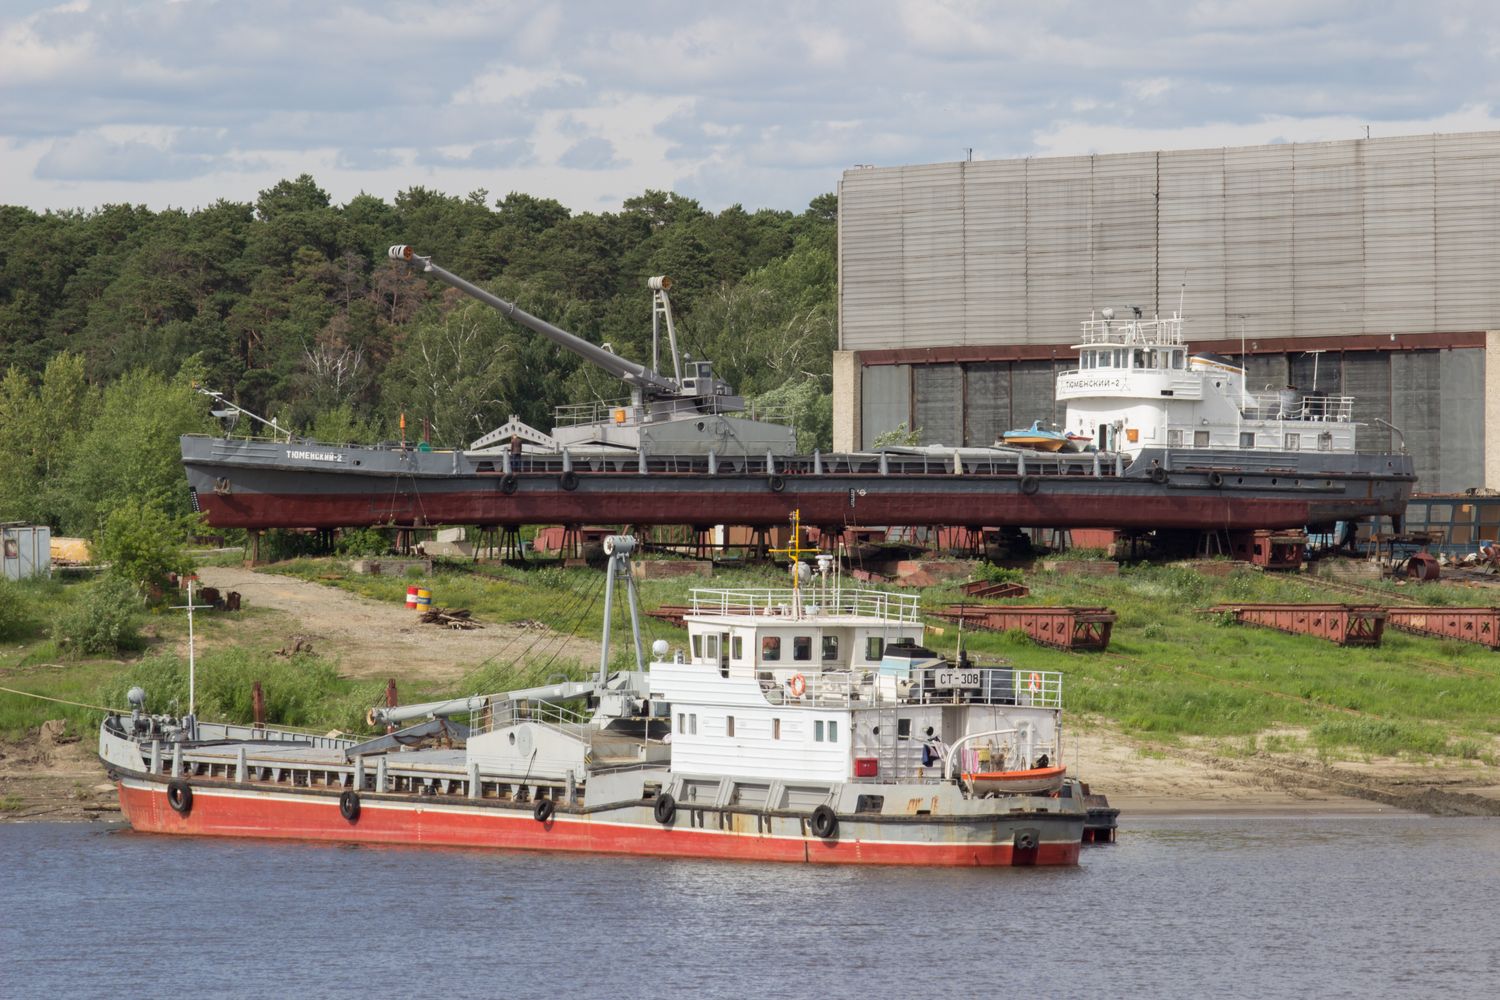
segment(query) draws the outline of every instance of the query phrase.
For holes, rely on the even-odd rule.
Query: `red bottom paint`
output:
[[[466,847],[811,863],[938,866],[1072,865],[1078,862],[1081,842],[1039,844],[1034,851],[1013,851],[1011,844],[908,843],[805,839],[684,827],[682,814],[672,827],[607,822],[596,817],[557,815],[546,823],[537,822],[528,811],[476,808],[469,810],[365,799],[355,822],[343,820],[336,797],[291,798],[193,786],[193,805],[187,816],[178,813],[168,804],[165,785],[142,788],[118,783],[122,811],[135,830],[156,833],[421,846]]]

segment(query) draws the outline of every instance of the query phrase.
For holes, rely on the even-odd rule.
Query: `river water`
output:
[[[886,870],[182,839],[99,826],[54,824],[0,825],[0,997],[663,997],[1006,997],[1491,997],[1500,992],[1500,821],[1397,815],[1314,817],[1127,817],[1118,844],[1087,848],[1077,869]]]

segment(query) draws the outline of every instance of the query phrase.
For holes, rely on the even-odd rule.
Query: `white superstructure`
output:
[[[1225,450],[1355,452],[1355,424],[1352,420],[1352,396],[1304,395],[1290,387],[1268,387],[1251,392],[1244,367],[1216,355],[1191,353],[1182,336],[1182,317],[1117,320],[1108,309],[1084,322],[1078,369],[1057,376],[1056,399],[1066,403],[1065,431],[1086,436],[1101,450],[1118,451],[1134,457],[1147,447]]]

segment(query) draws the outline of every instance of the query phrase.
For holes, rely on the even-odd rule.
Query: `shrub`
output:
[[[32,624],[25,611],[26,605],[21,587],[0,575],[0,640],[7,640],[19,637],[27,631]]]
[[[999,566],[989,562],[983,562],[978,565],[976,575],[979,579],[990,582],[1019,583],[1024,582],[1024,573],[1018,569]]]
[[[57,616],[52,629],[52,637],[60,649],[71,656],[115,654],[124,649],[138,647],[140,643],[139,628],[142,616],[142,602],[137,588],[119,577],[107,577],[88,586],[80,600]]]
[[[356,558],[361,558],[382,555],[390,550],[390,543],[383,533],[373,528],[345,530],[341,533],[334,548],[338,555]]]
[[[189,572],[193,563],[183,550],[181,539],[185,536],[181,526],[159,509],[143,503],[128,502],[109,513],[96,543],[96,557],[110,564],[110,574],[129,584],[166,590],[171,574]]]

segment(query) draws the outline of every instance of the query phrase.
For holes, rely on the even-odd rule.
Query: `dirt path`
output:
[[[198,572],[204,584],[226,591],[239,591],[246,607],[272,610],[285,616],[285,622],[272,622],[267,638],[274,641],[278,631],[287,641],[299,637],[311,643],[314,651],[337,661],[344,675],[359,678],[401,677],[438,682],[456,681],[475,666],[496,656],[509,661],[533,662],[557,655],[559,661],[597,662],[598,641],[566,637],[540,626],[486,621],[483,629],[465,631],[418,623],[416,615],[403,606],[379,602],[336,588],[294,578],[229,567],[210,567]]]

